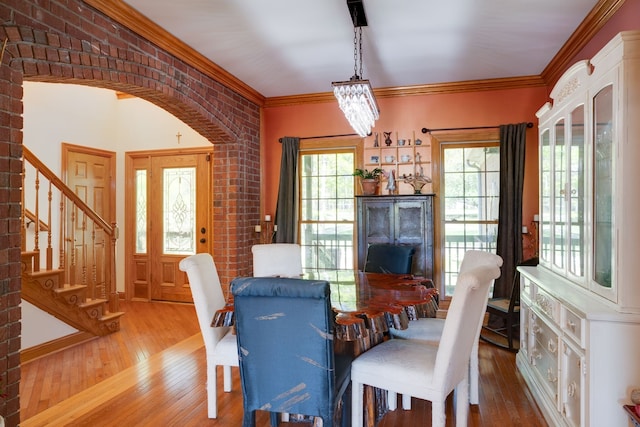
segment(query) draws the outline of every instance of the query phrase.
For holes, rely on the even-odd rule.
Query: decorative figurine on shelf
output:
[[[383,172],[384,175],[387,180],[387,184],[386,188],[388,191],[390,195],[395,194],[396,186],[395,176],[395,172],[392,168],[389,172]]]
[[[414,168],[416,175],[420,176],[424,176],[424,171],[421,160],[421,156],[419,152],[416,152],[415,157],[415,166]]]
[[[383,132],[385,138],[385,142],[384,140],[386,146],[391,146],[392,142],[391,136],[392,132]]]
[[[379,147],[379,134],[380,133],[376,132],[374,134],[374,142],[373,147],[375,147],[375,148]]]
[[[420,175],[415,175],[411,174],[407,176],[403,174],[403,182],[411,185],[414,190],[414,194],[421,194],[421,191],[424,185],[431,183],[431,179],[427,177]]]

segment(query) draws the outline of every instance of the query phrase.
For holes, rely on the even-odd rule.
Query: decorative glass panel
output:
[[[584,157],[585,153],[584,138],[584,107],[582,104],[571,113],[571,133],[569,174],[570,196],[570,230],[569,228],[570,244],[569,262],[568,269],[574,275],[581,278],[584,274],[585,244],[585,230],[584,226],[585,204],[585,168]]]
[[[147,170],[136,170],[135,174],[136,202],[136,219],[135,223],[136,231],[136,253],[147,253]]]
[[[165,168],[163,175],[163,222],[164,226],[163,243],[163,250],[164,254],[187,255],[195,254],[195,232],[196,202],[195,192],[196,184],[196,168]]]
[[[607,86],[596,95],[593,102],[594,118],[594,214],[594,250],[593,277],[598,284],[606,288],[612,288],[612,282],[614,239],[612,194],[613,196],[613,138],[612,131],[613,109],[613,86]]]
[[[565,143],[565,124],[564,119],[557,121],[555,128],[554,184],[553,215],[554,221],[552,225],[553,229],[553,264],[559,268],[564,269],[565,265],[565,250],[567,230],[567,212],[569,196],[567,177],[567,151]]]
[[[550,224],[551,218],[551,182],[552,178],[550,138],[550,133],[547,128],[541,135],[540,155],[540,204],[540,227],[539,244],[540,258],[547,262],[551,262],[551,228]]]

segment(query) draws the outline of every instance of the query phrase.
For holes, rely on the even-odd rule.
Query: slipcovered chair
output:
[[[421,340],[436,344],[438,344],[442,335],[445,319],[423,318],[411,322],[409,328],[404,330],[394,329],[390,329],[390,333],[393,338]],[[477,336],[473,346],[470,358],[469,395],[469,400],[471,404],[479,404],[479,365],[478,361],[479,341],[480,335],[485,315],[482,311],[477,323]],[[465,254],[459,269],[459,274],[478,266],[485,264],[494,265],[498,267],[502,267],[503,261],[501,257],[490,252],[474,250],[468,250]],[[407,410],[411,408],[411,396],[403,395],[403,409]],[[390,409],[395,409],[396,398],[392,393],[389,397]],[[487,300],[490,288],[487,288]]]
[[[244,403],[243,427],[255,427],[255,410],[265,410],[271,412],[272,425],[277,425],[277,413],[303,414],[322,418],[324,427],[332,427],[339,412],[341,398],[349,383],[349,370],[351,358],[334,356],[333,327],[333,316],[330,300],[330,287],[327,281],[264,277],[260,278],[237,278],[232,281],[231,288],[234,297],[237,339],[240,363],[240,374]],[[343,421],[349,422],[344,415]]]
[[[412,273],[412,263],[415,252],[415,248],[410,245],[401,245],[382,243],[370,244],[367,250],[367,254],[364,269],[365,272],[382,273],[408,274]]]
[[[469,406],[468,385],[470,355],[478,334],[477,328],[470,328],[468,324],[475,324],[485,309],[488,291],[491,284],[500,274],[500,268],[494,264],[475,266],[459,275],[447,316],[445,320],[441,338],[438,344],[415,340],[401,339],[393,339],[383,342],[357,357],[352,363],[351,373],[352,385],[352,427],[358,427],[363,425],[363,394],[364,384],[393,392],[428,400],[432,402],[432,427],[444,427],[446,419],[445,402],[451,391],[456,390],[456,426],[467,426]]]
[[[205,346],[207,367],[207,382],[206,386],[208,402],[208,418],[217,418],[217,365],[223,366],[223,388],[225,392],[231,392],[231,366],[239,366],[236,338],[229,327],[220,327],[214,328],[210,326],[215,313],[219,309],[224,308],[225,300],[217,271],[212,256],[206,252],[183,258],[179,264],[180,270],[186,272],[191,290],[198,320]]]
[[[284,277],[300,277],[303,273],[302,268],[301,249],[300,245],[291,243],[274,243],[270,244],[259,244],[252,246],[253,262],[253,277],[260,277],[275,276]]]

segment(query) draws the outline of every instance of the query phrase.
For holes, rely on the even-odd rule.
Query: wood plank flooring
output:
[[[22,366],[21,405],[22,426],[240,426],[242,422],[242,399],[237,368],[233,368],[233,392],[222,392],[222,376],[219,370],[218,419],[207,419],[205,381],[206,377],[205,354],[193,306],[182,304],[127,302],[121,305],[125,312],[120,332],[26,363]],[[520,426],[543,427],[547,425],[520,375],[516,371],[514,354],[481,342],[479,355],[481,379],[480,404],[471,406],[469,426]],[[396,410],[387,414],[379,423],[379,427],[393,427],[429,426],[431,418],[430,403],[413,399],[411,411]],[[455,425],[451,397],[447,406],[447,425]],[[269,426],[268,415],[262,413],[257,416],[257,426]]]

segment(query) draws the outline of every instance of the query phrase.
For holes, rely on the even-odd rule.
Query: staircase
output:
[[[115,287],[115,245],[117,230],[114,224],[108,224],[69,188],[28,149],[24,148],[22,234],[22,298],[78,330],[97,336],[107,335],[120,329],[120,317],[124,314],[118,310],[118,297]],[[45,237],[47,243],[43,254],[39,249],[41,237]],[[41,185],[48,189],[45,195],[40,193]],[[55,212],[53,205],[60,206]],[[58,267],[52,265],[57,261]],[[39,206],[44,203],[45,209]],[[58,218],[54,219],[54,211]]]

